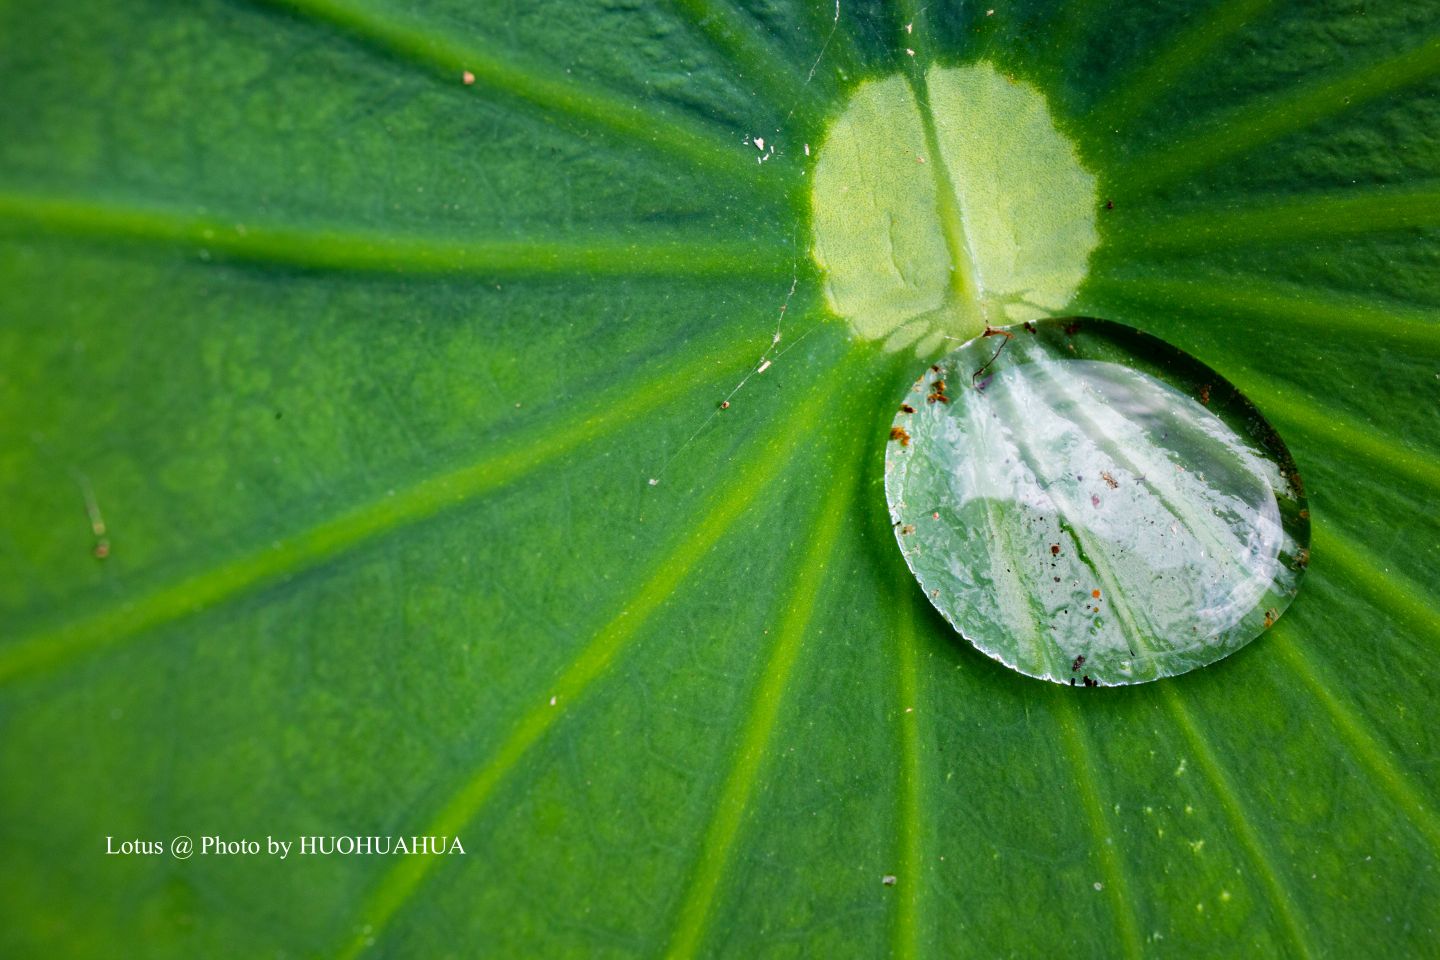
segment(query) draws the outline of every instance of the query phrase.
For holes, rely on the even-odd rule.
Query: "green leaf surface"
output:
[[[374,0],[0,3],[0,850],[0,955],[20,957],[861,956],[1419,956],[1433,953],[1440,916],[1440,734],[1431,719],[1440,624],[1440,418],[1440,7],[1435,3],[998,3],[544,0],[528,3]],[[1302,472],[1314,524],[1310,570],[1296,602],[1266,635],[1212,667],[1136,688],[1071,689],[1024,678],[970,648],[926,603],[893,541],[881,483],[886,431],[920,361],[836,316],[811,247],[817,149],[861,85],[899,75],[923,96],[931,68],[1000,74],[1038,95],[1095,184],[1095,250],[1062,313],[1106,317],[1152,333],[1215,368],[1275,424]],[[180,835],[237,839],[436,834],[461,837],[464,856],[171,856]],[[927,102],[931,141],[950,151],[963,111]],[[107,838],[164,841],[160,855],[106,856]]]

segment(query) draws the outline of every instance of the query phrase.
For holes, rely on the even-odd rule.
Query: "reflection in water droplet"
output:
[[[1202,363],[1150,336],[1111,322],[1087,319],[1026,324],[968,342],[922,375],[902,401],[887,450],[885,486],[897,538],[907,562],[933,604],[975,647],[1024,674],[1076,685],[1136,683],[1185,672],[1233,653],[1271,625],[1293,598],[1308,558],[1309,516],[1294,463],[1271,427],[1237,391]]]

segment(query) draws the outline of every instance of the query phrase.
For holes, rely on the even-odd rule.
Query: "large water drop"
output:
[[[1235,388],[1195,358],[1134,329],[1099,319],[1045,320],[989,332],[949,354],[915,382],[896,415],[886,458],[885,486],[895,532],[906,561],[934,606],[977,648],[1020,672],[1060,683],[1115,685],[1177,675],[1226,657],[1271,626],[1294,597],[1308,559],[1309,513],[1294,462],[1273,429]]]

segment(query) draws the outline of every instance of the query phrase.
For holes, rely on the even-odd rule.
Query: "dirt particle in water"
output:
[[[981,337],[999,336],[1005,338],[992,356],[978,369],[972,373],[972,386],[975,386],[975,382],[999,357],[1014,335],[1008,331],[991,327],[987,324]]]
[[[900,406],[900,412],[907,414],[912,414],[916,412],[915,408],[907,403]]]
[[[1072,663],[1072,672],[1076,672],[1086,661],[1086,657],[1082,654],[1076,657]]]
[[[1112,489],[1118,488],[1118,483],[1108,471],[1101,471],[1101,477],[1108,486]]]
[[[907,431],[903,427],[895,426],[890,429],[889,439],[892,441],[899,441],[902,446],[908,446],[911,438]]]

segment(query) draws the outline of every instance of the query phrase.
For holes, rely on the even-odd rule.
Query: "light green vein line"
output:
[[[1339,113],[1354,110],[1373,99],[1429,77],[1440,68],[1440,37],[1432,37],[1414,48],[1376,63],[1356,68],[1331,79],[1308,83],[1288,93],[1267,94],[1252,104],[1213,114],[1195,124],[1177,140],[1137,157],[1115,173],[1111,182],[1134,195],[1151,191]]]
[[[897,859],[897,908],[892,927],[893,955],[898,960],[915,960],[919,955],[922,886],[925,882],[922,872],[921,836],[924,812],[921,800],[921,765],[919,725],[922,712],[920,704],[918,649],[919,641],[915,620],[914,582],[907,574],[900,578],[895,603],[897,621],[895,642],[898,677],[899,708],[897,719],[899,738],[899,797]]]
[[[1271,638],[1281,641],[1273,645],[1293,676],[1297,677],[1324,708],[1354,754],[1391,796],[1396,804],[1436,851],[1440,853],[1440,819],[1425,801],[1424,792],[1413,785],[1353,706],[1335,692],[1343,688],[1315,664],[1315,656],[1306,656],[1288,625],[1290,621],[1283,619],[1270,630]]]
[[[1104,277],[1093,279],[1086,292],[1102,289],[1120,298],[1140,300],[1189,314],[1228,314],[1280,323],[1286,326],[1326,332],[1342,331],[1381,341],[1440,348],[1440,308],[1425,308],[1376,298],[1236,276],[1218,276],[1195,280],[1142,277]],[[1173,276],[1172,266],[1165,272]]]
[[[1338,567],[1339,579],[1348,586],[1370,595],[1381,610],[1398,615],[1427,631],[1440,641],[1440,609],[1426,599],[1433,596],[1433,587],[1428,589],[1405,576],[1403,572],[1362,545],[1360,539],[1328,523],[1316,523],[1312,528],[1312,556],[1328,570],[1332,564]]]
[[[199,612],[268,584],[317,566],[369,540],[423,520],[516,481],[558,457],[605,436],[653,410],[694,380],[707,383],[715,379],[718,363],[726,372],[754,357],[754,343],[730,342],[722,350],[669,370],[640,386],[598,396],[592,412],[564,425],[542,424],[503,444],[474,463],[427,478],[250,553],[135,599],[0,647],[0,683],[115,645],[144,631]]]
[[[1305,925],[1300,919],[1293,895],[1283,882],[1269,855],[1250,822],[1249,815],[1228,775],[1219,762],[1176,691],[1174,683],[1162,682],[1158,686],[1199,764],[1215,789],[1220,806],[1245,848],[1269,894],[1270,900],[1285,931],[1302,957],[1313,957],[1314,953],[1305,936]]]
[[[776,640],[734,751],[733,765],[720,793],[716,808],[700,845],[699,855],[676,916],[676,923],[665,954],[674,959],[695,957],[704,938],[714,901],[766,756],[792,670],[805,643],[805,635],[842,527],[851,518],[850,507],[858,480],[857,465],[862,459],[850,445],[843,450],[827,496],[821,498],[823,506],[814,521],[816,528],[806,555],[796,570],[793,593],[782,615]]]
[[[1144,951],[1130,894],[1128,880],[1115,844],[1115,836],[1101,800],[1088,737],[1081,728],[1082,721],[1078,720],[1073,698],[1067,691],[1056,698],[1061,728],[1065,734],[1075,769],[1076,780],[1099,851],[1100,866],[1106,878],[1105,886],[1119,927],[1125,956],[1135,958],[1144,957]]]
[[[0,225],[16,224],[42,232],[101,239],[137,241],[186,248],[199,255],[312,270],[402,273],[406,275],[528,275],[585,274],[607,276],[726,276],[789,275],[794,253],[781,245],[769,247],[756,238],[727,243],[701,237],[657,236],[650,230],[642,243],[606,236],[538,241],[491,241],[410,235],[401,232],[310,228],[254,223],[211,215],[97,201],[0,193]]]
[[[1334,401],[1301,393],[1255,371],[1252,362],[1231,354],[1222,362],[1217,363],[1217,357],[1224,357],[1228,352],[1211,344],[1204,350],[1208,362],[1227,372],[1227,377],[1269,419],[1276,422],[1283,437],[1292,429],[1324,441],[1324,447],[1346,457],[1363,457],[1368,468],[1380,466],[1432,489],[1440,489],[1440,463],[1431,455],[1395,443],[1372,427],[1337,409]]]
[[[922,63],[910,76],[909,80],[918,105],[937,196],[938,214],[946,247],[951,261],[951,279],[948,303],[969,320],[977,321],[986,317],[976,268],[973,261],[963,213],[960,206],[956,184],[939,144],[939,134],[930,101],[928,82],[923,67],[928,64],[927,46],[923,40],[910,38]],[[923,24],[917,24],[916,31],[923,31]]]
[[[1432,456],[1403,447],[1386,439],[1375,429],[1336,409],[1334,404],[1296,393],[1293,388],[1288,389],[1242,365],[1235,365],[1233,381],[1267,417],[1278,422],[1283,437],[1289,428],[1298,429],[1326,442],[1322,449],[1337,451],[1348,457],[1363,457],[1369,467],[1382,466],[1432,489],[1440,489],[1440,463]]]
[[[790,69],[790,55],[784,51],[752,20],[724,0],[671,0],[672,4],[689,17],[692,21],[738,69],[738,82],[744,84],[753,78],[762,89],[758,90],[774,108],[784,108],[796,102],[805,114],[816,106],[816,97],[805,76]]]
[[[344,32],[436,72],[447,81],[458,84],[464,71],[475,76],[475,92],[492,91],[506,94],[553,112],[568,115],[597,125],[650,148],[689,159],[704,168],[718,170],[739,178],[757,193],[778,190],[781,180],[757,173],[756,164],[743,145],[651,101],[630,100],[561,79],[561,72],[521,66],[482,44],[463,42],[449,30],[410,16],[363,8],[357,0],[255,0],[333,25]]]
[[[1271,6],[1273,0],[1223,0],[1197,16],[1195,22],[1182,31],[1168,47],[1135,70],[1126,81],[1101,99],[1089,112],[1090,120],[1102,129],[1110,129],[1137,116],[1174,85],[1179,78],[1192,71],[1216,50],[1223,41]]]
[[[1323,241],[1356,235],[1440,227],[1440,187],[1421,186],[1361,188],[1285,197],[1243,198],[1224,202],[1174,207],[1164,213],[1130,221],[1119,222],[1112,244],[1122,249],[1149,252],[1212,250],[1219,244],[1247,246],[1298,240]]]
[[[502,744],[458,788],[426,829],[427,835],[455,836],[472,821],[500,783],[534,745],[617,659],[647,620],[673,596],[694,569],[746,513],[789,464],[799,443],[814,435],[814,423],[824,406],[817,395],[802,405],[795,421],[787,421],[783,438],[770,440],[760,455],[721,485],[697,524],[682,531],[679,541],[635,594],[623,604],[617,615],[585,646],[550,688],[536,694],[535,705],[519,720]],[[382,879],[353,927],[363,929],[337,955],[340,960],[351,960],[364,952],[411,897],[439,860],[433,857],[398,857],[394,866]],[[553,695],[557,705],[548,704]]]

